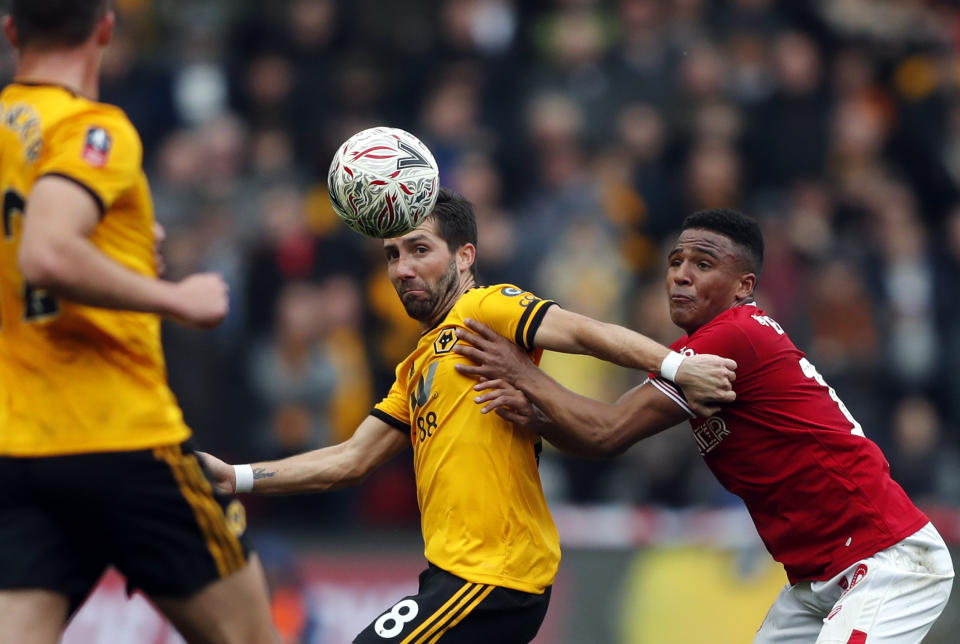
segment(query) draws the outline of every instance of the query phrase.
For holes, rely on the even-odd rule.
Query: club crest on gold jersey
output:
[[[450,352],[458,341],[455,331],[455,327],[448,327],[439,331],[438,335],[434,342],[434,349],[436,354],[442,354]]]

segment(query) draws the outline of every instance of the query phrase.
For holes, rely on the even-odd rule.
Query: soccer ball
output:
[[[417,227],[431,212],[436,202],[439,189],[439,171],[431,152],[420,140],[404,130],[386,127],[375,127],[356,133],[339,147],[332,161],[328,175],[328,188],[333,209],[349,228],[369,237],[386,238],[402,236]]]

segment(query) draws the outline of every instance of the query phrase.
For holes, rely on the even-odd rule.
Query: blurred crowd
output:
[[[380,124],[406,128],[428,143],[440,166],[441,182],[469,197],[478,211],[480,281],[514,283],[573,310],[629,326],[669,344],[681,333],[670,322],[663,290],[665,251],[685,214],[710,207],[738,208],[762,221],[768,252],[758,302],[785,328],[887,455],[895,477],[920,504],[960,501],[960,7],[946,0],[411,0],[397,3],[374,0],[115,0],[121,26],[104,62],[102,99],[123,106],[142,135],[159,221],[166,226],[167,277],[175,279],[196,270],[220,270],[231,284],[232,310],[225,324],[213,332],[164,327],[170,380],[202,447],[233,461],[272,458],[345,439],[392,382],[394,365],[416,344],[418,325],[407,318],[384,274],[381,244],[349,232],[332,214],[324,184],[335,146],[359,129]],[[688,431],[671,431],[640,445],[613,462],[581,461],[547,451],[541,467],[552,500],[684,506],[730,502],[702,465]],[[417,522],[409,454],[404,454],[355,491],[297,500],[270,500],[270,514],[323,523],[335,516],[343,525]],[[580,357],[547,355],[544,368],[576,392],[611,400],[645,376]]]

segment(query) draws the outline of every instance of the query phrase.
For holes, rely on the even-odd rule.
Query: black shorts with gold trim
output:
[[[215,494],[193,450],[185,444],[145,450],[31,458],[0,457],[0,585],[0,589],[44,589],[65,594],[74,609],[94,586],[105,568],[112,563],[126,578],[130,589],[139,589],[154,597],[184,597],[245,566],[249,552],[243,535],[246,526],[243,506],[234,498]]]
[[[431,564],[420,576],[418,594],[403,598],[383,613],[355,638],[354,644],[491,644],[525,644],[533,640],[543,621],[549,602],[551,589],[547,588],[543,594],[533,594],[491,585],[469,582]]]

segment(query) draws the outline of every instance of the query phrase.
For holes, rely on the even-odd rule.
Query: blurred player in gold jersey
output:
[[[539,359],[542,349],[591,354],[630,367],[661,372],[661,364],[679,363],[679,355],[637,333],[576,314],[509,284],[478,288],[475,270],[477,228],[472,206],[460,196],[441,189],[436,207],[424,223],[405,236],[384,241],[388,274],[409,315],[420,322],[423,332],[415,350],[396,368],[396,380],[387,395],[344,443],[269,463],[230,466],[209,455],[203,455],[219,489],[229,492],[286,493],[324,490],[359,483],[373,469],[411,444],[428,569],[421,574],[418,594],[403,598],[380,615],[354,641],[359,644],[389,641],[407,644],[434,642],[519,644],[533,640],[544,617],[560,557],[558,536],[543,495],[538,472],[539,437],[495,415],[482,415],[474,402],[473,380],[456,372],[456,330],[469,318],[482,320]],[[668,368],[696,404],[729,399],[733,362],[709,355],[683,360],[678,377],[673,366]]]
[[[121,109],[97,102],[100,57],[112,34],[115,20],[106,0],[13,0],[3,28],[17,55],[16,79],[0,93],[0,448],[0,630],[0,642],[55,643],[69,615],[89,593],[107,565],[116,565],[132,587],[145,591],[190,642],[275,642],[262,570],[245,545],[242,506],[214,493],[187,441],[191,434],[167,385],[160,335],[161,315],[202,328],[217,325],[228,311],[227,287],[218,274],[195,274],[176,284],[157,279],[153,206],[142,166],[140,137]]]

